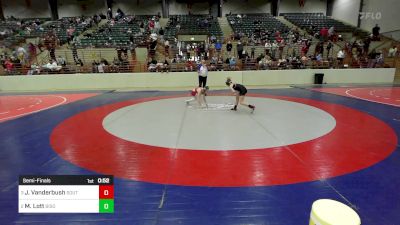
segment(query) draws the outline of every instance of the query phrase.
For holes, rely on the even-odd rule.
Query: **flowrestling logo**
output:
[[[380,20],[382,17],[382,13],[380,12],[360,12],[359,15],[360,15],[360,19],[362,19],[369,20],[367,19],[374,20]]]

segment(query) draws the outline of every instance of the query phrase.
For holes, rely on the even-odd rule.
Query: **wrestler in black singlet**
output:
[[[239,95],[242,96],[246,95],[247,91],[246,87],[240,84],[233,84],[233,89],[239,92]]]

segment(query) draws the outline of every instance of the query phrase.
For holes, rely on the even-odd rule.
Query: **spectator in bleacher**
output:
[[[282,39],[278,42],[279,56],[277,57],[282,58],[284,48],[286,44],[285,45],[284,39]]]
[[[19,46],[16,51],[17,58],[18,58],[21,63],[21,64],[25,65],[23,64],[27,63],[26,60],[28,55],[27,52],[24,47],[20,46]]]
[[[143,33],[144,35],[145,29],[144,28],[145,26],[142,20],[139,24],[139,28],[141,36]]]
[[[231,55],[231,51],[233,46],[232,45],[231,41],[228,41],[227,46],[226,44],[226,49],[229,55]]]
[[[384,65],[384,56],[382,50],[379,50],[377,54],[376,61],[376,66],[379,67],[383,67]]]
[[[118,7],[117,12],[119,16],[119,18],[121,18],[125,17],[125,13],[119,8]]]
[[[161,26],[158,32],[161,42],[162,41],[164,40],[164,30]]]
[[[320,43],[319,41],[315,47],[315,54],[317,54],[322,53],[323,55],[323,48],[324,50],[323,46],[324,42],[321,41]]]
[[[334,26],[331,26],[328,31],[328,37],[331,41],[334,34],[335,34],[335,30]]]
[[[112,13],[112,12],[111,8],[108,8],[107,13],[107,19],[109,20],[113,18]]]
[[[72,40],[73,40],[74,36],[75,29],[71,26],[66,30],[67,40],[67,41],[69,45]]]
[[[34,60],[36,58],[37,50],[36,52],[36,47],[31,41],[28,45],[29,57],[30,60]]]
[[[397,47],[396,46],[392,46],[388,51],[388,56],[389,58],[394,57],[396,57],[397,53]]]
[[[216,36],[215,35],[211,35],[210,40],[211,43],[215,43],[216,39]]]
[[[255,55],[255,47],[254,43],[252,43],[251,48],[251,56],[250,54],[251,59],[254,59]]]
[[[372,30],[373,40],[375,41],[379,41],[380,39],[380,28],[377,23],[375,27],[374,26]]]
[[[329,57],[330,53],[331,48],[332,50],[333,45],[331,41],[329,41],[326,48],[327,50],[327,57]]]
[[[337,54],[337,59],[339,63],[339,65],[342,65],[343,63],[344,57],[345,59],[345,54],[343,49],[340,49],[338,53]]]
[[[60,71],[62,68],[62,66],[59,66],[56,61],[57,60],[52,60],[51,64],[50,62],[42,66],[44,69],[51,72],[56,71]]]
[[[268,66],[267,59],[268,58],[264,57],[259,61],[258,62],[258,67],[260,70],[264,70],[268,69]]]
[[[217,63],[218,59],[216,56],[212,56],[214,57],[211,57],[210,62],[210,67],[209,71],[215,71],[217,67]]]
[[[193,71],[194,69],[194,64],[193,63],[189,58],[186,62],[185,66],[185,70],[188,71]]]
[[[12,60],[7,58],[4,63],[4,67],[7,74],[13,74],[14,72],[14,63],[11,61]]]
[[[272,46],[269,40],[267,40],[265,44],[265,55],[269,55],[271,51]]]
[[[304,54],[301,58],[301,62],[303,66],[306,66],[308,64],[309,58],[305,55]]]
[[[243,46],[240,40],[239,40],[236,47],[237,49],[238,58],[241,59],[242,59],[243,51]]]
[[[152,20],[149,21],[148,26],[149,29],[152,34],[154,31],[155,26],[155,22],[153,18]]]
[[[230,70],[234,70],[235,72],[237,63],[235,57],[231,57],[229,61],[229,68]]]
[[[150,34],[150,38],[153,40],[151,41],[157,41],[158,37],[157,33],[153,32]]]
[[[218,54],[220,54],[221,53],[222,45],[218,39],[215,45],[215,48]]]
[[[159,20],[157,20],[159,19],[155,20],[154,24],[154,28],[155,32],[157,32],[158,33],[161,28],[161,26]]]
[[[375,50],[374,48],[368,55],[368,68],[374,68],[376,66],[378,54]]]
[[[40,67],[34,63],[33,63],[30,68],[30,69],[27,74],[28,75],[35,75],[40,74]]]
[[[56,61],[58,65],[65,66],[66,66],[66,61],[62,56],[58,56]]]
[[[315,58],[317,63],[320,64],[322,64],[322,59],[323,61],[322,55],[323,54],[319,53],[315,56],[317,57]]]
[[[278,47],[278,45],[276,40],[275,39],[271,45],[271,54],[272,58],[276,58],[276,51]]]
[[[326,27],[322,27],[320,31],[320,40],[322,41],[326,41],[328,38],[328,29]]]
[[[219,71],[223,71],[224,69],[224,64],[223,66],[224,62],[222,56],[219,56],[218,60],[217,61],[217,70]]]
[[[105,66],[104,62],[100,61],[100,62],[97,69],[99,73],[104,73],[105,71],[106,64]]]
[[[169,52],[170,44],[167,38],[164,43],[165,55],[168,56],[169,56]]]
[[[168,56],[167,58],[165,58],[162,68],[161,72],[166,72],[168,73],[170,69],[170,64]]]
[[[157,62],[154,58],[150,59],[149,57],[148,61],[147,66],[148,64],[148,71],[151,72],[156,72],[157,68]]]

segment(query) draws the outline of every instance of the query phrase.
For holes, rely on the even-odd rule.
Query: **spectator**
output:
[[[271,54],[272,58],[274,58],[276,57],[276,51],[278,47],[278,45],[276,41],[275,39],[271,46],[271,50],[272,56]]]
[[[263,57],[259,62],[258,60],[259,69],[263,70],[267,69],[267,65],[268,66],[266,57]]]
[[[165,40],[164,45],[165,51],[165,55],[168,56],[169,56],[169,50],[170,44],[168,40],[169,39]]]
[[[32,43],[30,42],[28,46],[29,52],[29,54],[30,60],[34,60],[36,56],[37,52],[36,51],[36,46]]]
[[[149,59],[147,65],[148,63],[148,71],[151,72],[156,72],[157,66],[157,61],[153,58],[151,59]]]
[[[4,62],[5,69],[8,74],[13,74],[14,72],[14,64],[10,59],[6,59],[5,64]]]
[[[27,62],[25,61],[27,57],[27,52],[21,45],[19,48],[18,46],[16,53],[17,51],[17,57],[22,64],[24,64]]]
[[[380,32],[380,28],[377,23],[376,25],[372,30],[373,40],[378,41],[380,41],[380,36],[379,38]]]
[[[221,57],[222,56],[218,57],[217,61],[216,70],[221,71],[225,70],[224,69],[224,67],[223,63],[224,65],[223,58]]]
[[[242,57],[243,53],[243,46],[240,40],[239,39],[237,46],[237,51],[239,60],[240,59],[242,59],[243,55]]]
[[[170,67],[169,58],[167,58],[169,57],[165,58],[163,65],[162,72],[167,72],[168,73],[170,69]]]
[[[226,44],[226,49],[229,55],[231,55],[231,51],[233,46],[232,45],[231,41],[228,41],[227,46]]]
[[[112,12],[111,8],[108,8],[107,13],[108,18],[106,19],[111,20],[113,18],[112,13]]]
[[[320,39],[321,41],[325,41],[327,40],[329,31],[328,30],[326,27],[323,27],[320,31]]]
[[[384,65],[384,58],[383,53],[381,50],[377,53],[376,60],[376,66],[379,67],[383,67]]]
[[[194,67],[193,62],[189,59],[188,59],[185,65],[185,70],[188,71],[193,71]]]
[[[329,58],[330,50],[332,49],[333,45],[331,41],[329,41],[326,48],[327,50],[327,55]]]
[[[27,75],[33,75],[40,74],[40,67],[35,64],[32,64],[31,67],[31,69],[29,70]]]
[[[333,39],[332,38],[335,33],[335,29],[334,26],[331,26],[328,31],[328,35],[329,39]]]
[[[218,58],[215,56],[213,56],[210,60],[210,67],[209,71],[215,71],[217,67],[216,65],[217,65]]]
[[[396,57],[397,53],[397,47],[396,46],[392,46],[389,50],[388,52],[388,56],[389,58],[394,57]]]
[[[271,51],[272,46],[269,40],[267,40],[265,44],[265,55],[269,55]]]
[[[57,65],[57,63],[54,59],[51,64],[50,62],[44,65],[43,66],[44,69],[48,71],[60,71],[62,68],[62,66]]]
[[[229,66],[230,70],[236,70],[236,61],[235,57],[232,57],[229,61]]]
[[[322,54],[320,53],[318,53],[316,57],[316,60],[318,64],[322,64],[322,59],[323,61]]]
[[[255,47],[254,42],[251,47],[251,58],[254,59],[255,55]]]
[[[98,73],[104,73],[104,69],[105,65],[104,62],[100,62],[98,66],[97,65],[97,69]]]
[[[216,44],[215,43],[215,48],[218,54],[220,54],[221,53],[222,45],[219,40],[218,40]]]
[[[343,49],[341,49],[337,54],[337,59],[340,65],[344,64],[343,63],[344,57],[345,59],[345,54]]]
[[[58,65],[65,66],[66,66],[66,62],[64,58],[62,56],[58,56],[56,61]]]
[[[144,24],[142,20],[139,25],[140,34],[143,35],[145,31],[144,27],[146,26]]]
[[[161,40],[163,41],[164,39],[164,31],[162,27],[161,26],[158,32],[159,35]]]

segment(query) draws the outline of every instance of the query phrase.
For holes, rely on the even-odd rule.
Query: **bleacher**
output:
[[[329,29],[329,28],[333,26],[334,27],[336,32],[352,32],[357,31],[363,34],[365,36],[366,32],[359,29],[350,25],[345,24],[342,22],[326,16],[322,13],[282,13],[281,15],[286,19],[297,26],[301,28],[306,30],[310,29],[311,26],[314,26],[314,31],[318,31],[322,29],[324,27]]]
[[[0,21],[0,31],[8,31],[9,33],[1,37],[2,41],[5,46],[10,47],[24,41],[27,38],[36,37],[40,36],[40,30],[45,22],[50,20],[50,18],[28,18],[26,19],[18,20],[14,19],[8,20],[4,20]],[[27,29],[28,26],[31,30],[29,33]],[[35,24],[37,26],[32,26]]]
[[[279,31],[283,34],[288,32],[289,28],[284,24],[275,18],[271,15],[266,13],[260,13],[258,14],[245,14],[241,15],[239,14],[235,14],[227,15],[227,18],[232,28],[235,33],[242,33],[248,36],[254,33],[256,29],[262,29],[266,31]],[[268,37],[272,40],[273,38],[272,36]]]
[[[216,18],[212,18],[208,15],[171,15],[169,21],[165,30],[165,37],[171,41],[177,35],[206,35],[218,37],[222,37],[223,35],[222,31]],[[179,31],[176,26],[177,24],[181,25]],[[205,19],[209,22],[204,23]]]
[[[136,46],[143,42],[147,36],[146,31],[144,34],[140,34],[139,22],[147,19],[153,16],[136,16],[135,19],[130,22],[123,20],[117,22],[113,25],[109,22],[105,24],[94,32],[80,40],[80,43],[78,43],[78,47],[84,48],[89,46],[96,47],[114,47],[129,46],[131,45]],[[130,33],[126,32],[130,29],[132,32]]]

